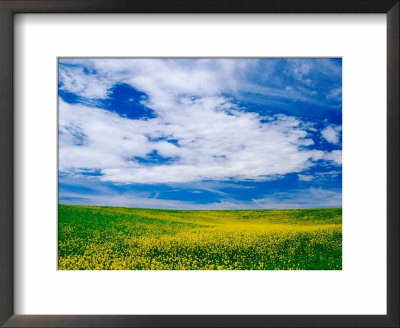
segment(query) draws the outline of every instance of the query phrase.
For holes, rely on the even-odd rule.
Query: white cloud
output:
[[[304,60],[293,60],[289,63],[291,63],[293,67],[293,73],[294,75],[297,79],[301,80],[305,77],[304,76],[310,75],[309,74],[312,69],[312,61],[308,61],[303,59]]]
[[[340,142],[341,126],[333,125],[328,125],[328,126],[324,128],[321,132],[322,136],[330,143],[334,144],[338,144]]]
[[[325,97],[328,99],[335,99],[340,100],[342,96],[342,88],[340,87],[335,89],[334,89],[330,91],[330,93]]]
[[[321,208],[342,207],[342,194],[340,190],[328,190],[320,188],[310,188],[308,189],[301,189],[292,191],[270,194],[272,195],[267,195],[263,198],[259,199],[254,199],[253,202],[256,203],[259,208],[272,209],[311,208]]]
[[[255,64],[258,60],[222,59],[217,61],[208,59],[196,60],[175,60],[147,59],[127,59],[64,59],[60,62],[66,66],[60,65],[60,80],[62,84],[61,89],[75,93],[81,96],[103,98],[107,96],[107,90],[117,83],[126,83],[149,94],[151,103],[160,107],[166,100],[168,105],[177,96],[205,96],[216,95],[227,90],[233,90],[237,88],[237,81],[242,72]],[[86,73],[80,65],[84,65],[88,68]]]
[[[342,151],[340,150],[334,150],[328,153],[324,153],[326,154],[323,156],[323,159],[327,161],[331,161],[338,165],[341,165],[342,163]]]
[[[329,190],[318,188],[310,188],[308,189],[300,189],[266,195],[262,198],[256,199],[249,201],[239,201],[234,199],[220,200],[212,203],[202,204],[188,201],[159,199],[150,197],[145,193],[136,193],[132,192],[118,193],[109,190],[101,194],[85,194],[70,192],[64,192],[63,196],[67,200],[61,200],[62,205],[67,203],[88,205],[111,206],[117,206],[147,208],[181,209],[196,210],[229,209],[286,209],[309,208],[329,208],[342,206],[342,196],[340,190]]]
[[[312,175],[308,175],[298,174],[298,179],[301,181],[309,181],[313,180],[313,176]]]
[[[81,66],[64,68],[63,66],[60,66],[59,73],[59,80],[62,81],[62,86],[60,86],[60,91],[67,91],[78,95],[84,97],[88,98],[103,99],[107,98],[108,90],[114,83],[113,79],[107,79],[107,77],[102,75],[102,76],[94,73],[90,74],[85,73]]]
[[[298,180],[301,181],[317,181],[315,182],[328,181],[332,179],[332,178],[336,178],[341,172],[337,170],[331,170],[333,171],[321,172],[313,172],[313,174],[298,174]],[[330,161],[334,160],[337,165],[341,165],[341,154],[334,152],[333,154],[331,153],[326,154],[324,158],[326,160]]]
[[[87,73],[79,67],[80,60],[62,60],[69,65],[60,76],[64,89],[84,97],[105,98],[112,86],[118,83],[126,83],[148,95],[148,106],[156,112],[157,118],[145,120],[133,120],[104,109],[68,104],[59,99],[60,123],[59,171],[72,173],[82,169],[99,170],[102,175],[100,179],[117,183],[181,183],[208,180],[266,180],[289,173],[300,172],[312,166],[314,161],[322,159],[337,161],[333,154],[327,155],[322,151],[303,148],[314,143],[308,136],[307,124],[294,117],[283,115],[271,117],[262,117],[255,113],[241,111],[235,104],[222,95],[227,89],[232,90],[240,87],[240,74],[248,66],[254,65],[253,61],[227,60],[200,60],[188,63],[182,61],[178,66],[176,61],[148,59],[84,60],[91,73]],[[137,159],[147,157],[154,152],[171,160],[150,165]],[[302,67],[301,74],[307,74],[307,67]],[[167,138],[177,140],[177,144],[168,142]]]
[[[313,161],[321,159],[324,155],[322,151],[301,149],[301,146],[310,144],[307,134],[300,126],[300,122],[295,118],[282,115],[271,118],[265,123],[260,123],[260,117],[256,114],[232,110],[228,112],[219,110],[221,104],[226,105],[220,98],[216,99],[203,98],[186,103],[160,117],[148,120],[133,120],[121,117],[114,113],[100,109],[67,104],[60,99],[60,135],[59,166],[61,171],[74,171],[80,168],[101,170],[102,180],[124,183],[159,183],[238,179],[265,180],[275,175],[282,175],[292,172],[299,172],[311,166]],[[155,151],[164,158],[173,158],[166,163],[157,165],[148,165],[134,159],[138,157],[143,158]],[[164,140],[152,141],[163,137],[178,140],[178,146]],[[77,142],[77,135],[81,140]]]
[[[309,87],[315,86],[317,81],[316,78],[318,75],[322,75],[326,76],[330,78],[335,77],[341,77],[341,65],[331,60],[321,58],[317,60],[313,59],[304,59],[293,59],[287,60],[287,64],[290,69],[286,74],[292,76],[305,85]],[[327,99],[333,98],[337,98],[339,95],[339,88],[334,95],[327,95]],[[340,97],[341,95],[341,87],[340,89]]]

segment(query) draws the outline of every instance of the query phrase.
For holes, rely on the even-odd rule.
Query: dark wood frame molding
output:
[[[0,196],[0,324],[6,327],[399,327],[399,152],[400,148],[399,127],[399,0],[203,0],[199,1],[177,0],[0,0]],[[13,156],[14,152],[13,135],[13,19],[15,13],[385,13],[387,17],[387,249],[387,315],[294,315],[290,316],[272,315],[238,316],[224,315],[133,315],[129,316],[123,315],[14,315],[13,299],[13,218],[14,168]]]

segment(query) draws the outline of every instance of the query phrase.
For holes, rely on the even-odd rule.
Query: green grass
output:
[[[342,212],[341,208],[327,209],[275,210],[210,210],[203,211],[146,209],[67,205],[59,205],[58,230],[58,264],[60,270],[342,270]]]

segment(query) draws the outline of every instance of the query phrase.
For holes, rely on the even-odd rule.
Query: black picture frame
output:
[[[0,190],[0,324],[6,327],[200,327],[393,327],[399,327],[399,167],[399,153],[400,149],[399,118],[399,0],[204,0],[200,1],[178,0],[17,0],[0,0]],[[385,13],[387,17],[387,315],[243,315],[115,315],[14,315],[13,280],[13,246],[14,184],[13,102],[13,18],[15,13]]]

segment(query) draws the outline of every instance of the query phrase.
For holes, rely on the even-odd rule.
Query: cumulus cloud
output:
[[[326,141],[333,144],[337,144],[340,142],[340,138],[341,130],[342,130],[341,126],[333,125],[328,125],[328,126],[324,128],[321,132],[322,135]]]
[[[108,89],[113,85],[115,79],[110,79],[105,76],[96,74],[95,72],[89,73],[85,72],[83,67],[79,66],[68,66],[66,67],[61,65],[59,71],[59,79],[62,83],[59,90],[63,91],[67,91],[82,97],[94,99],[102,99],[107,98],[108,93]]]
[[[59,77],[61,85],[60,89],[85,97],[105,98],[109,90],[115,83],[125,83],[147,93],[151,99],[151,104],[159,108],[172,105],[177,96],[212,96],[228,90],[236,90],[238,78],[243,71],[255,64],[258,60],[222,59],[217,61],[206,59],[196,61],[183,59],[178,61],[165,59],[130,59],[61,59],[60,64],[60,72]]]
[[[309,181],[313,180],[313,176],[311,175],[298,174],[298,179],[301,181]]]
[[[303,171],[325,155],[322,151],[304,149],[304,145],[310,144],[307,132],[301,127],[301,123],[297,118],[281,115],[262,119],[258,114],[242,112],[231,108],[223,98],[203,98],[194,100],[186,100],[173,111],[150,120],[132,120],[103,109],[68,104],[60,100],[60,141],[59,162],[60,170],[73,172],[80,169],[100,170],[102,180],[124,183],[154,183],[187,182],[206,180],[266,180],[278,175]],[[161,159],[158,163],[150,164],[144,160],[156,152]],[[173,144],[167,140],[174,140]]]
[[[65,59],[60,64],[60,89],[84,98],[99,99],[107,98],[113,85],[124,83],[148,95],[145,105],[154,111],[156,117],[148,119],[132,119],[121,116],[109,109],[80,104],[70,104],[59,99],[59,170],[75,175],[84,170],[99,172],[99,179],[116,183],[182,183],[209,180],[241,180],[264,181],[290,173],[299,173],[312,166],[317,160],[339,161],[340,155],[310,148],[314,143],[309,134],[309,124],[289,115],[262,116],[256,113],[244,111],[224,93],[241,88],[241,74],[258,61],[254,60],[207,60],[187,61],[144,59],[128,59],[114,60],[106,59],[87,60]],[[339,130],[328,126],[321,134],[330,142],[337,143]],[[312,67],[305,65],[297,68],[298,74],[307,75]]]
[[[342,163],[342,151],[340,150],[334,150],[332,151],[324,154],[323,159],[327,161],[331,161],[335,163],[337,165],[341,165]]]

